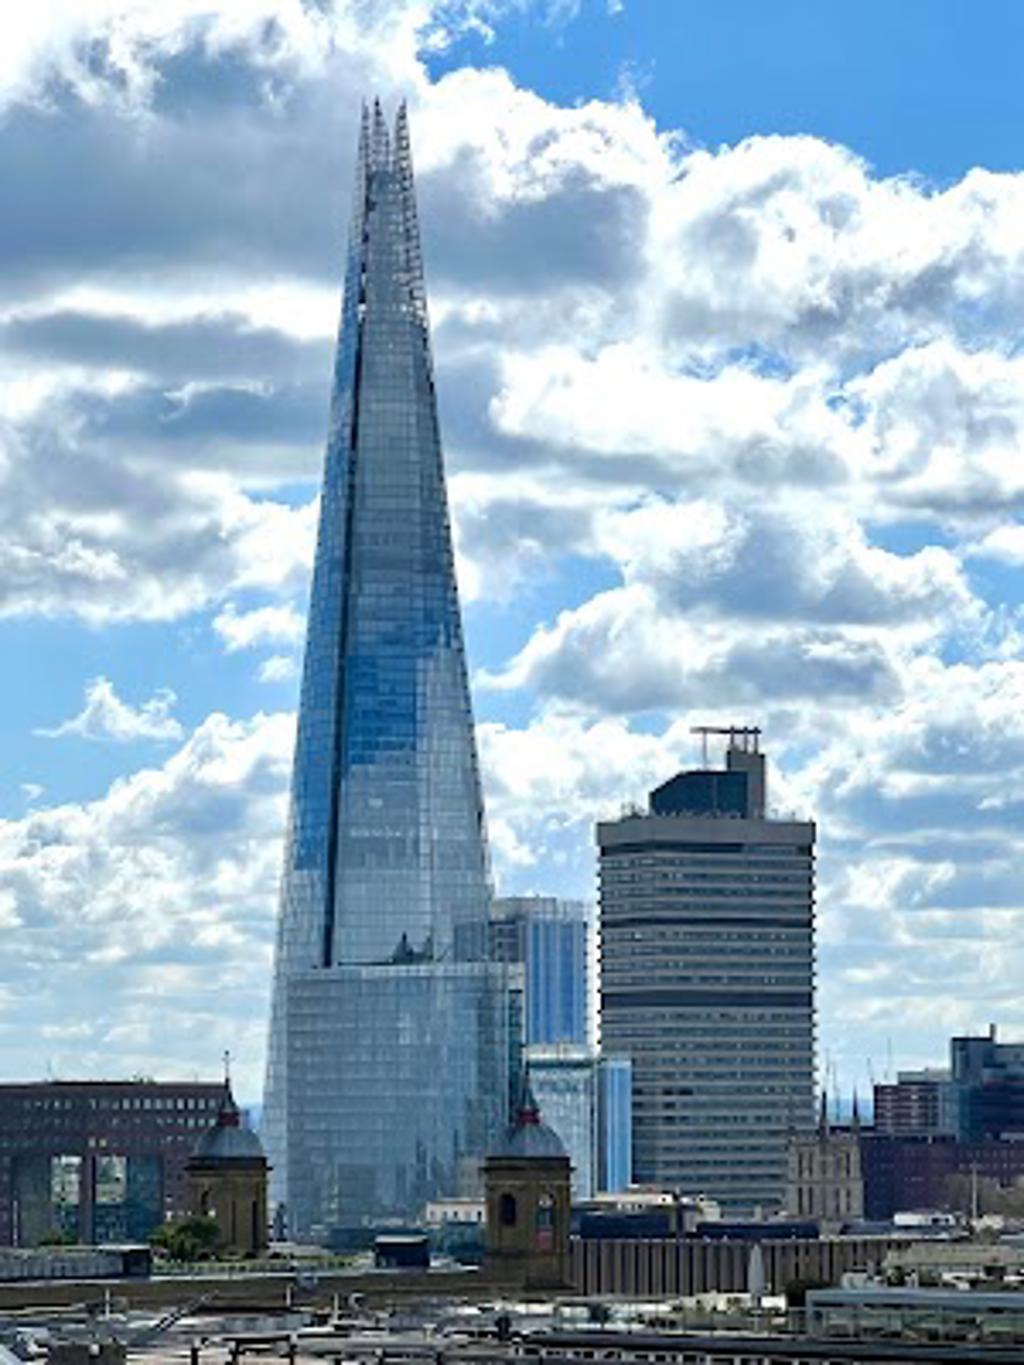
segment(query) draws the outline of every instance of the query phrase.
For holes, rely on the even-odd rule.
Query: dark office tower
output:
[[[756,731],[729,730],[726,769],[682,772],[651,793],[649,811],[598,826],[600,853],[601,1032],[603,1049],[633,1060],[633,1179],[694,1195],[704,1193],[737,1210],[776,1209],[784,1196],[788,1136],[812,1125],[814,1076],[813,879],[814,824],[765,817],[764,763]]]
[[[483,813],[453,562],[405,111],[399,111],[392,142],[378,106],[361,133],[303,676],[278,933],[265,1100],[264,1138],[273,1170],[271,1203],[284,1205],[290,1235],[328,1237],[333,1229],[380,1217],[410,1217],[430,1198],[454,1195],[463,1188],[505,1123],[511,1056],[507,969],[488,960],[489,883]]]

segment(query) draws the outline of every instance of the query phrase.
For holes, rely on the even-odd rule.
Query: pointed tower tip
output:
[[[540,1123],[540,1115],[539,1106],[533,1091],[528,1065],[524,1065],[521,1076],[520,1091],[516,1121],[517,1126],[534,1125]]]
[[[372,151],[372,163],[375,169],[383,169],[387,167],[390,160],[389,136],[380,99],[375,96],[373,110]]]
[[[399,105],[396,113],[394,127],[394,158],[397,169],[411,175],[411,154],[406,101],[402,100]]]

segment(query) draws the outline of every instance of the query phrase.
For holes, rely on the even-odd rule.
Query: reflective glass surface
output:
[[[596,1092],[598,1060],[595,1053],[586,1046],[563,1045],[551,1047],[537,1046],[526,1049],[530,1083],[544,1122],[554,1130],[562,1141],[572,1164],[572,1196],[575,1201],[591,1199],[596,1191],[597,1096]]]
[[[525,1017],[527,1044],[587,1044],[589,1032],[588,969],[591,927],[591,909],[586,903],[540,896],[498,898],[495,902],[491,931],[493,955],[497,960],[524,964],[526,976]]]
[[[349,1218],[385,1211],[408,1216],[413,1196],[451,1194],[452,1152],[482,1154],[502,1121],[488,1097],[507,1093],[508,1037],[492,1021],[507,1016],[507,999],[483,1000],[500,986],[502,972],[489,969],[451,976],[454,964],[481,964],[486,957],[490,896],[481,799],[443,473],[406,121],[400,110],[392,143],[379,110],[363,127],[337,350],[283,877],[263,1131],[274,1172],[272,1198],[294,1206],[293,1236],[335,1216],[320,1199]],[[387,1137],[402,1099],[405,1077],[426,1109],[414,1169],[405,1169],[409,1142]],[[481,1037],[455,1048],[456,1020],[465,1028],[470,997],[482,1013]],[[477,1055],[478,1044],[499,1047],[492,1064]],[[313,1178],[307,1167],[312,1151],[325,1168]],[[462,1110],[478,1103],[480,1115],[470,1125]],[[425,1095],[424,1074],[437,1092],[436,1104]],[[334,1179],[359,1188],[334,1190]],[[447,1127],[440,1105],[452,1105]]]
[[[598,1190],[608,1192],[621,1192],[632,1183],[632,1063],[628,1057],[603,1057],[598,1064]]]
[[[337,967],[293,975],[288,985],[289,1055],[287,1082],[290,1223],[318,1241],[329,1237],[331,1230],[368,1219],[417,1215],[430,1198],[479,1194],[479,1162],[507,1120],[506,1063],[510,1021],[505,992],[506,970],[494,963],[434,963],[404,967]]]

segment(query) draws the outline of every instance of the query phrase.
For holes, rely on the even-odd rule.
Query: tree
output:
[[[830,1287],[829,1282],[820,1278],[810,1277],[801,1277],[788,1282],[785,1286],[785,1291],[786,1302],[789,1309],[806,1308],[806,1295],[809,1290]]]
[[[52,1229],[41,1236],[38,1243],[40,1247],[54,1247],[71,1246],[77,1244],[77,1237],[70,1231],[59,1229]]]
[[[193,1215],[180,1220],[168,1222],[151,1234],[150,1241],[155,1248],[162,1249],[172,1261],[189,1262],[215,1258],[221,1243],[220,1228],[211,1216]]]
[[[959,1172],[948,1177],[945,1186],[945,1203],[950,1209],[970,1216],[976,1207],[979,1215],[996,1214],[1018,1218],[1024,1215],[1024,1185],[1018,1181],[1007,1185],[1002,1185],[992,1177],[972,1175],[968,1172]]]

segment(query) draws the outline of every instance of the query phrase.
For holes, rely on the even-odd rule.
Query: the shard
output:
[[[426,1199],[467,1190],[479,1161],[504,1124],[518,1032],[505,969],[487,960],[490,893],[482,803],[451,544],[406,116],[401,108],[391,137],[379,107],[363,118],[335,369],[301,697],[276,951],[263,1130],[273,1170],[272,1200],[292,1236],[325,1238],[362,1221],[415,1216]]]

